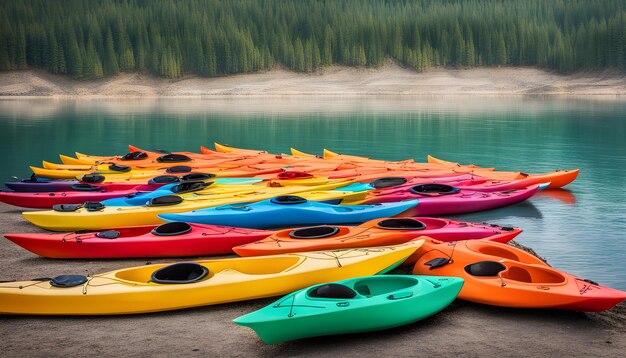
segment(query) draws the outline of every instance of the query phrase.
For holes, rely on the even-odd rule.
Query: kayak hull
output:
[[[100,315],[133,314],[172,310],[262,298],[285,294],[315,284],[384,272],[401,262],[418,248],[421,241],[404,245],[364,250],[345,250],[281,255],[262,258],[242,258],[195,261],[199,265],[209,271],[207,275],[191,283],[167,284],[154,282],[151,277],[159,270],[165,268],[168,264],[147,265],[90,276],[87,281],[77,286],[63,288],[53,287],[50,281],[28,281],[5,283],[0,288],[0,314],[47,315]],[[328,261],[328,256],[338,258]]]
[[[435,240],[426,240],[425,244],[415,255],[419,257],[413,269],[413,274],[423,274],[461,277],[465,280],[465,284],[459,295],[461,299],[489,305],[520,308],[546,308],[585,311],[600,311],[609,309],[626,299],[626,292],[621,291],[599,285],[589,280],[585,280],[565,272],[552,268],[539,259],[520,249],[498,243],[479,241],[461,241],[454,243],[442,243]],[[496,269],[489,272],[476,273],[467,267],[482,262],[490,262]],[[427,263],[439,258],[452,261],[434,269]]]
[[[272,234],[272,231],[256,230],[210,225],[190,224],[190,231],[175,235],[156,235],[152,232],[157,226],[132,227],[111,229],[118,232],[120,236],[114,239],[102,238],[97,235],[101,232],[49,234],[5,234],[7,239],[33,253],[43,257],[61,259],[92,258],[96,259],[154,257],[177,257],[218,255],[233,254],[232,247],[260,240]]]
[[[506,206],[521,202],[533,196],[539,189],[539,185],[534,185],[528,188],[494,192],[480,192],[461,189],[458,193],[438,196],[423,196],[419,194],[414,194],[409,189],[384,191],[374,196],[370,196],[360,203],[380,203],[416,199],[419,201],[417,206],[410,210],[410,214],[415,216],[446,215],[460,214],[474,212],[489,210]]]
[[[268,228],[303,225],[360,223],[377,218],[397,215],[411,208],[417,204],[417,200],[392,203],[369,205],[336,205],[307,201],[295,204],[276,204],[272,199],[245,205],[237,204],[203,209],[175,214],[160,214],[160,218],[167,221],[184,221],[197,223],[255,228]]]
[[[255,312],[242,316],[234,320],[236,324],[252,328],[266,344],[271,344],[310,337],[376,331],[406,325],[426,318],[444,309],[455,299],[463,284],[463,279],[448,277],[417,276],[385,275],[363,277],[335,282],[332,284],[345,286],[357,295],[352,298],[329,298],[311,297],[311,292],[325,285],[317,285],[293,293],[284,297],[272,304]]]
[[[420,217],[402,218],[400,223],[406,226],[407,220],[419,229],[403,228],[392,228],[387,224],[385,229],[378,223],[389,223],[388,219],[394,220],[399,218],[375,219],[355,227],[345,226],[338,226],[338,232],[330,236],[312,239],[302,239],[292,237],[292,232],[297,229],[280,230],[261,240],[247,244],[234,247],[235,253],[240,256],[258,256],[294,252],[347,248],[370,247],[398,244],[412,240],[418,240],[422,235],[446,242],[461,240],[476,240],[481,239],[499,242],[508,242],[523,231],[518,228],[506,227],[490,224],[471,223],[439,218]],[[414,262],[415,258],[409,258],[406,263]]]

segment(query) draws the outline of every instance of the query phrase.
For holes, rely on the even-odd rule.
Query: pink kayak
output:
[[[446,184],[460,189],[464,189],[476,191],[487,192],[503,191],[515,189],[520,189],[532,186],[535,183],[528,179],[523,179],[504,181],[493,180],[470,174],[458,174],[446,177],[436,178],[422,178],[416,177],[412,178],[398,177],[386,177],[377,179],[370,183],[373,191],[372,194],[377,195],[380,190],[391,189],[403,190],[417,185],[433,183],[440,184]],[[384,192],[382,195],[386,195]]]
[[[449,185],[432,183],[417,185],[412,187],[392,188],[381,190],[376,193],[369,193],[367,198],[361,202],[367,204],[419,199],[418,205],[405,213],[412,215],[446,215],[467,213],[493,209],[524,201],[539,191],[540,185],[534,185],[526,188],[492,192],[482,192],[454,187]]]

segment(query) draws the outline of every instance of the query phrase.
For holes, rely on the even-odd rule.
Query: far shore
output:
[[[379,68],[352,68],[340,66],[332,66],[316,73],[306,74],[283,70],[210,78],[187,76],[177,79],[165,79],[147,74],[126,73],[103,79],[88,81],[75,80],[66,76],[54,75],[42,70],[27,70],[0,72],[0,98],[65,98],[69,99],[187,97],[231,97],[340,96],[349,97],[372,96],[434,96],[453,95],[516,96],[539,95],[592,96],[613,96],[620,97],[626,95],[626,75],[615,71],[585,72],[563,75],[535,68],[524,67],[456,69],[437,68],[421,73],[391,63]]]

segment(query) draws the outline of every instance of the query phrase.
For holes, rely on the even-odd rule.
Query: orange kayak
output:
[[[579,173],[579,169],[569,170],[557,170],[553,172],[541,174],[529,174],[521,172],[513,172],[493,171],[487,168],[476,167],[473,173],[480,176],[493,180],[514,180],[525,179],[533,181],[532,184],[551,183],[548,187],[549,189],[560,188],[569,184],[575,180]],[[453,164],[460,165],[460,164],[439,159],[428,155],[428,163],[439,164]]]
[[[486,224],[471,223],[439,218],[419,217],[411,218],[397,218],[377,219],[366,222],[358,226],[320,226],[281,230],[262,240],[232,248],[240,256],[258,256],[282,253],[311,251],[344,248],[369,247],[400,244],[424,236],[434,237],[442,241],[468,240],[485,238],[499,242],[508,242],[520,233],[522,229]]]
[[[418,258],[413,270],[413,274],[444,276],[456,276],[464,279],[465,283],[458,297],[465,300],[490,305],[523,308],[548,308],[587,311],[600,311],[609,309],[626,299],[626,292],[602,286],[592,281],[580,278],[565,272],[552,268],[536,257],[524,251],[505,244],[481,240],[477,241],[460,241],[452,243],[446,243],[430,238],[415,254]]]

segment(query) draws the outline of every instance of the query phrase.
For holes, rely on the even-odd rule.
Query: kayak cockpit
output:
[[[367,298],[385,295],[390,295],[391,293],[412,288],[418,284],[419,279],[410,276],[404,277],[391,277],[382,276],[378,277],[371,277],[354,281],[349,286],[341,284],[333,283],[326,284],[313,287],[307,293],[307,297],[315,299],[340,299]]]
[[[190,262],[204,267],[208,270],[207,274],[192,282],[197,282],[204,281],[220,274],[221,271],[237,271],[244,275],[267,275],[278,274],[296,266],[306,259],[299,256],[280,255],[282,256],[255,257],[248,259],[232,259]],[[124,270],[116,271],[115,278],[126,281],[130,283],[144,283],[153,282],[153,275],[160,270],[172,265],[163,264],[159,265],[151,265]],[[196,271],[196,266],[185,267],[190,270],[189,274],[194,276]]]

